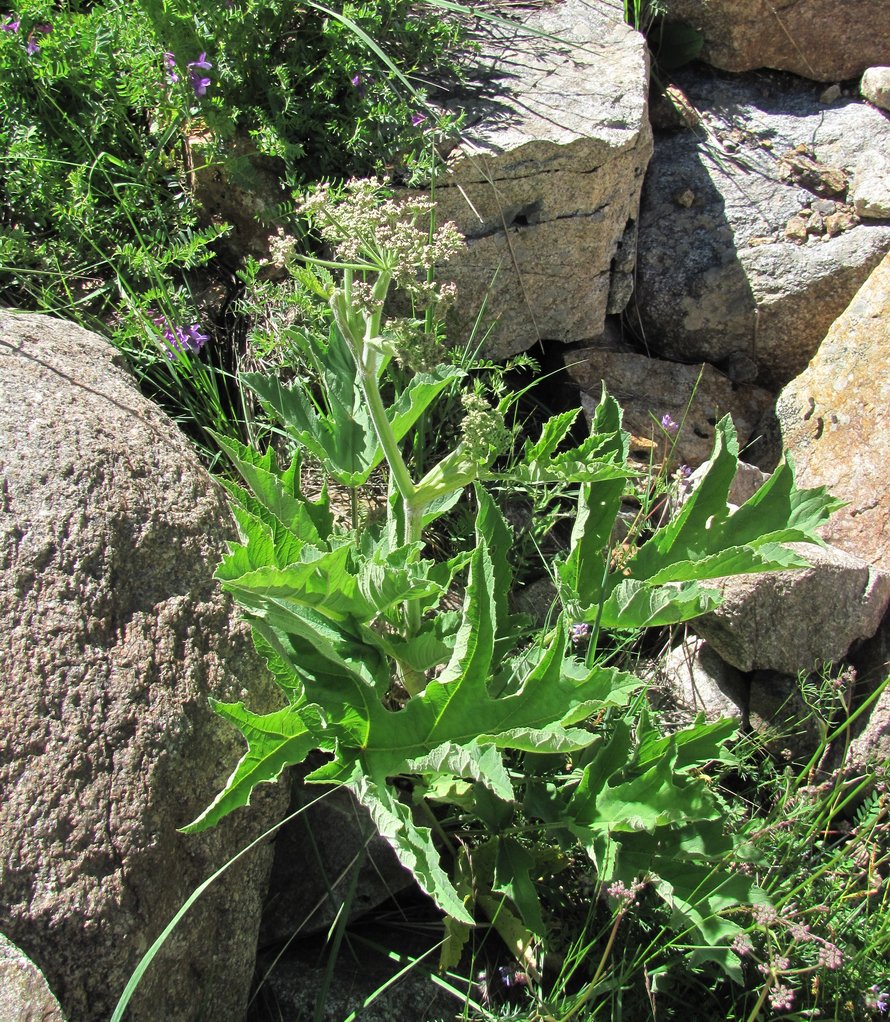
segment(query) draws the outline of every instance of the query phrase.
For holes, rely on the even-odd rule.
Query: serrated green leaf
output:
[[[702,588],[697,582],[675,583],[662,586],[655,586],[639,580],[622,578],[614,587],[606,600],[599,606],[593,605],[580,618],[592,624],[597,621],[603,629],[626,630],[665,626],[691,620],[715,608],[720,602],[720,591]]]
[[[237,727],[247,740],[248,748],[223,790],[214,801],[195,821],[180,830],[185,833],[195,833],[211,827],[231,811],[249,803],[251,793],[257,784],[273,782],[287,766],[301,763],[318,744],[315,735],[308,730],[300,711],[292,707],[264,715],[257,715],[246,709],[242,703],[223,703],[211,699],[214,710]]]
[[[738,443],[731,419],[727,416],[716,425],[714,449],[703,476],[673,520],[657,530],[624,565],[624,573],[632,579],[663,582],[713,578],[725,575],[785,567],[799,559],[792,553],[778,550],[778,544],[793,542],[820,542],[816,530],[838,506],[838,502],[827,495],[824,488],[800,491],[795,488],[792,462],[786,461],[742,507],[731,513],[727,505],[728,491],[737,471]]]
[[[274,466],[273,453],[270,448],[265,457],[259,455],[252,449],[231,438],[218,436],[217,440],[250,488],[251,499],[258,501],[297,541],[318,545],[322,544],[322,538],[317,529],[305,500],[291,492]],[[287,476],[288,481],[292,486],[296,471],[296,458]]]
[[[620,510],[626,477],[620,476],[615,478],[583,483],[580,487],[575,520],[571,534],[569,556],[558,567],[560,576],[569,589],[571,599],[580,603],[581,607],[591,607],[600,605],[609,567],[609,549],[616,519]],[[593,430],[602,436],[602,451],[622,465],[626,463],[629,440],[621,430],[621,414],[617,402],[604,394],[594,413]]]
[[[649,723],[649,716],[644,711],[639,718],[637,730],[638,745],[634,759],[635,765],[642,766],[660,759],[667,754],[673,743],[677,757],[673,769],[680,771],[701,768],[712,762],[735,762],[735,757],[727,753],[725,743],[737,734],[740,725],[736,720],[728,718],[709,723],[702,716],[689,726],[665,736]]]
[[[281,421],[291,434],[322,463],[330,474],[344,485],[359,486],[365,483],[384,456],[370,417],[354,364],[350,367],[337,364],[328,366],[324,377],[327,412],[319,410],[305,384],[298,380],[288,389],[278,378],[261,374],[245,374],[242,379],[258,396],[264,407]],[[463,375],[461,370],[443,366],[430,373],[418,373],[386,411],[396,440],[401,440],[440,392]]]
[[[379,651],[365,643],[350,622],[336,622],[324,617],[311,608],[282,599],[259,601],[255,608],[248,608],[247,617],[264,638],[306,684],[313,688],[313,699],[323,704],[331,717],[351,706],[365,708],[371,699],[368,688],[380,697],[387,691],[391,680],[388,666]]]
[[[485,786],[500,798],[510,802],[515,801],[515,794],[500,753],[495,747],[480,742],[472,741],[461,746],[453,742],[444,742],[425,755],[405,761],[405,773],[432,773],[452,775],[459,778],[469,778]]]
[[[262,635],[257,629],[252,629],[252,639],[255,647],[264,660],[277,685],[287,694],[290,702],[295,703],[303,702],[305,693],[303,681],[294,669]]]
[[[386,539],[364,542],[358,571],[356,576],[358,589],[375,614],[383,614],[393,607],[400,607],[407,601],[441,594],[440,585],[429,577],[432,562],[420,559],[421,543],[390,549]]]
[[[546,458],[550,458],[569,433],[580,412],[580,407],[553,416],[542,425],[541,432],[538,440],[534,443],[530,440],[526,441],[523,453],[524,460],[529,463],[536,462]]]
[[[482,539],[472,557],[462,622],[456,637],[452,656],[439,678],[436,686],[445,686],[470,674],[477,678],[485,678],[489,676],[493,656],[496,624],[495,618],[497,599],[494,593],[494,569],[487,543]],[[453,693],[457,692],[459,687],[454,685]]]
[[[254,611],[268,602],[286,600],[292,605],[297,604],[312,608],[335,621],[344,621],[351,617],[369,621],[376,613],[376,608],[360,591],[358,581],[349,570],[351,548],[345,545],[328,551],[322,551],[305,545],[301,552],[301,560],[284,568],[262,567],[244,573],[235,578],[225,578],[224,574],[238,567],[233,558],[227,558],[218,574],[225,589],[233,594],[242,606]]]
[[[369,811],[378,831],[392,846],[401,863],[413,874],[424,889],[449,916],[460,922],[472,925],[473,917],[467,910],[460,895],[441,866],[438,853],[430,829],[415,824],[410,807],[397,800],[388,785],[377,783],[357,766],[346,784]]]

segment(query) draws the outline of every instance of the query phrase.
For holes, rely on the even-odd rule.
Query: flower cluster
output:
[[[397,285],[413,295],[422,307],[454,297],[452,293],[426,280],[426,276],[437,265],[445,262],[464,246],[464,238],[453,223],[446,223],[431,233],[428,220],[435,205],[430,199],[416,197],[399,201],[385,196],[383,183],[376,179],[349,181],[339,193],[326,184],[320,186],[304,200],[299,210],[313,223],[340,261],[373,271],[390,273]]]
[[[660,423],[663,430],[667,433],[672,436],[676,435],[680,428],[678,423],[667,413],[662,416]]]
[[[212,69],[212,65],[206,58],[206,52],[202,52],[196,61],[189,62],[186,66],[190,84],[196,96],[200,98],[206,95],[207,90],[211,83],[211,79],[204,76],[201,72]],[[181,78],[176,69],[176,62],[174,54],[168,51],[163,54],[169,84],[176,84]]]
[[[691,486],[690,478],[692,474],[692,470],[688,464],[683,464],[673,473],[673,479],[676,484],[677,490],[680,497],[684,496]]]
[[[393,355],[402,366],[416,372],[431,372],[443,359],[443,349],[435,332],[427,330],[423,321],[404,318],[399,318],[387,321],[384,331],[384,337]]]
[[[187,327],[172,326],[167,319],[159,313],[150,310],[149,314],[152,320],[161,331],[163,339],[167,347],[165,353],[167,358],[172,360],[178,353],[197,353],[209,339],[209,336],[201,332],[199,324],[195,323]]]
[[[771,990],[768,997],[770,1005],[775,1011],[782,1011],[791,1010],[794,1001],[795,991],[790,987],[781,983],[777,983]]]
[[[570,638],[573,645],[580,645],[589,639],[591,628],[589,624],[581,622],[576,622],[572,624],[570,631]]]
[[[646,885],[645,880],[641,879],[634,881],[629,889],[621,880],[612,883],[607,889],[607,894],[611,897],[617,900],[623,909],[638,904],[637,897],[640,892]]]
[[[461,401],[466,413],[461,425],[463,447],[472,462],[479,464],[485,464],[508,448],[512,440],[512,436],[505,424],[501,413],[495,409],[480,395],[474,392],[463,394]]]
[[[766,940],[773,949],[766,961],[759,960],[754,950],[754,943],[749,933],[738,933],[732,943],[732,950],[740,957],[752,957],[757,963],[757,969],[763,976],[770,1006],[777,1012],[791,1010],[796,991],[782,980],[814,973],[819,969],[837,970],[843,965],[843,954],[837,945],[813,933],[809,924],[802,921],[796,905],[792,903],[780,914],[775,907],[765,902],[751,906],[752,923],[765,933]],[[805,945],[816,945],[818,949],[813,965],[813,956],[808,956],[803,964],[793,965],[790,954]],[[789,938],[783,953],[776,949],[780,935]]]

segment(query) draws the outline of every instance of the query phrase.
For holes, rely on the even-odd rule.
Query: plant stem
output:
[[[616,916],[607,942],[596,971],[580,998],[567,1014],[561,1017],[560,1022],[569,1022],[588,1001],[595,991],[605,968],[615,942],[619,926],[625,914],[625,910],[621,909]]]
[[[416,489],[403,459],[389,421],[387,417],[375,374],[363,364],[359,368],[359,379],[368,407],[374,428],[391,471],[394,483],[405,506],[407,523],[407,509],[414,501]]]
[[[763,985],[758,999],[753,1009],[748,1017],[747,1022],[755,1022],[759,1015],[760,1011],[766,1000],[773,983],[773,978],[771,975]]]

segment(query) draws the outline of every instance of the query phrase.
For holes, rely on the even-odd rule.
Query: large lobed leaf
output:
[[[743,506],[732,511],[727,497],[738,467],[738,443],[732,420],[727,416],[716,425],[714,449],[700,480],[672,520],[658,529],[618,565],[609,566],[611,524],[616,516],[621,496],[616,484],[604,481],[582,485],[569,554],[558,567],[565,603],[576,606],[578,619],[607,629],[628,630],[685,622],[708,612],[718,605],[720,593],[701,584],[725,576],[806,566],[806,560],[783,544],[799,542],[821,543],[817,530],[841,504],[821,488],[797,490],[791,459],[787,459]],[[613,431],[617,406],[605,394],[595,414]]]

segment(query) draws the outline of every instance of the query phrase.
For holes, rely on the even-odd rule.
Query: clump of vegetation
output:
[[[463,1018],[571,1019],[877,1019],[888,1012],[887,781],[875,770],[856,780],[819,773],[829,750],[843,740],[852,705],[837,679],[803,680],[803,696],[823,724],[822,747],[800,772],[749,748],[730,721],[665,727],[629,666],[644,630],[686,622],[714,606],[713,577],[799,565],[784,543],[809,540],[836,503],[821,490],[799,491],[786,464],[738,511],[725,505],[738,454],[731,422],[720,422],[713,456],[694,490],[683,468],[633,465],[617,402],[604,393],[586,432],[575,409],[525,426],[507,368],[477,359],[473,340],[448,344],[441,316],[455,294],[436,284],[432,270],[461,244],[453,228],[432,225],[428,203],[401,205],[374,183],[305,191],[312,182],[396,167],[422,173],[431,158],[423,81],[455,72],[463,40],[456,22],[403,0],[337,5],[227,0],[199,9],[185,0],[116,0],[60,7],[43,0],[23,0],[1,23],[0,301],[60,314],[105,331],[128,355],[144,388],[178,418],[212,462],[223,451],[233,467],[225,481],[242,535],[217,574],[242,607],[282,693],[282,710],[261,717],[240,703],[216,705],[248,742],[228,786],[192,829],[202,829],[247,802],[254,787],[320,749],[325,759],[309,780],[348,785],[443,912],[442,976],[464,995]],[[256,259],[228,266],[219,253],[228,225],[206,223],[194,201],[194,175],[209,163],[246,184],[260,161],[271,161],[284,185],[281,223],[299,213],[329,250],[326,263],[290,246],[285,279],[269,280]],[[516,611],[517,570],[557,524],[565,526],[563,549],[541,566],[552,582],[553,606],[535,622]],[[660,5],[627,0],[626,16],[660,42],[662,67],[695,51],[658,20]],[[480,931],[499,935],[502,956],[480,981],[473,960]],[[228,297],[219,316],[210,317],[204,292],[224,278]],[[517,501],[532,511],[519,535],[502,512]],[[329,494],[336,485],[348,495],[347,513],[335,515]],[[309,491],[302,478],[309,462],[328,485]],[[399,318],[385,302],[397,288],[407,297]],[[660,421],[668,447],[679,427],[667,416]],[[370,486],[383,496],[375,512],[363,495]],[[157,942],[122,998],[118,1019]]]
[[[721,421],[708,470],[671,517],[640,516],[641,532],[618,543],[615,526],[625,496],[641,492],[616,402],[604,393],[587,438],[576,444],[568,438],[578,411],[555,415],[513,455],[507,415],[517,396],[510,391],[494,405],[455,364],[421,315],[454,299],[428,275],[460,242],[450,224],[430,232],[428,203],[397,203],[365,181],[336,194],[324,188],[306,202],[307,211],[333,250],[316,284],[327,296],[335,324],[327,335],[304,338],[318,354],[318,387],[254,373],[244,380],[293,441],[297,453],[284,469],[272,453],[221,440],[242,479],[227,485],[243,537],[217,573],[253,626],[255,640],[287,699],[286,708],[261,717],[242,704],[214,704],[244,735],[249,749],[217,800],[189,830],[203,829],[247,802],[254,788],[319,749],[329,756],[307,781],[347,785],[446,916],[442,968],[456,966],[477,920],[486,919],[507,945],[531,984],[541,984],[552,921],[544,879],[572,872],[585,860],[600,896],[613,910],[598,968],[586,976],[567,1019],[587,1009],[613,981],[607,966],[625,917],[643,895],[670,908],[660,927],[691,968],[707,963],[740,980],[738,946],[748,926],[739,908],[769,903],[746,864],[750,850],[725,827],[726,809],[713,784],[737,762],[727,745],[737,729],[731,720],[663,732],[641,698],[642,681],[610,664],[608,635],[685,622],[714,607],[718,597],[706,581],[729,574],[794,567],[805,562],[784,543],[815,540],[815,530],[838,504],[821,489],[797,491],[790,465],[782,465],[748,502],[730,514],[726,497],[737,466],[737,445],[730,420]],[[557,604],[550,620],[538,627],[512,610],[511,532],[487,485],[574,493],[574,524],[568,548],[552,565]],[[300,484],[300,451],[318,460],[333,480],[359,490],[381,466],[390,478],[386,516],[335,524],[326,495],[305,497]],[[458,388],[464,413],[456,445],[418,476],[405,456],[411,432],[448,388]],[[442,562],[424,556],[424,532],[440,515],[467,498],[475,511],[475,537]],[[417,314],[413,319],[388,319],[386,297],[395,286],[408,292]],[[443,610],[443,598],[456,587],[464,594],[460,611]],[[400,385],[390,372],[400,362],[413,370]]]
[[[250,268],[222,256],[218,241],[231,230],[227,223],[213,222],[195,201],[195,175],[214,166],[229,180],[251,187],[259,160],[269,162],[282,184],[280,207],[268,215],[292,226],[294,199],[308,182],[397,166],[418,169],[436,158],[430,130],[447,130],[448,118],[437,120],[426,104],[426,80],[455,74],[462,38],[456,19],[402,0],[330,7],[310,2],[286,5],[276,0],[233,0],[199,8],[193,4],[124,0],[59,7],[46,0],[22,0],[0,30],[0,67],[5,85],[0,96],[0,303],[16,308],[62,315],[105,334],[127,354],[146,391],[186,426],[212,462],[218,454],[210,431],[249,438],[252,412],[236,382],[238,330],[224,321],[219,292],[237,296],[237,274]],[[168,345],[163,324],[196,329],[210,340],[199,357],[193,348]]]

